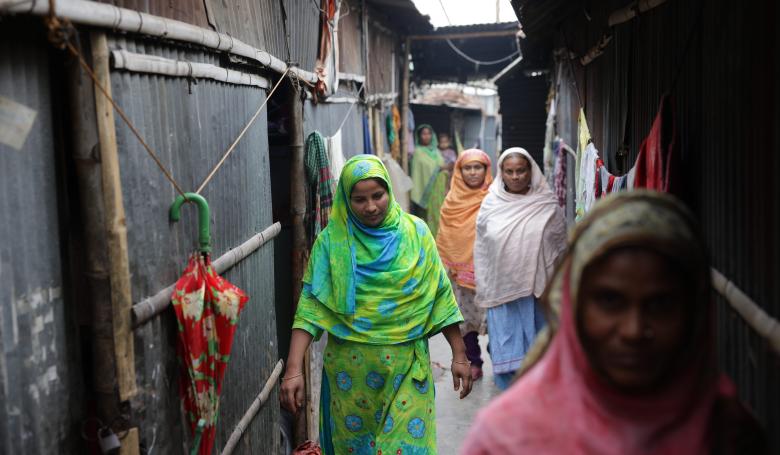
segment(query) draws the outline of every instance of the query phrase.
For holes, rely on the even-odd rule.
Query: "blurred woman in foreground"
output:
[[[543,296],[543,303],[550,311],[549,336],[541,336],[532,352],[541,354],[536,362],[530,356],[524,367],[525,373],[507,392],[481,411],[463,449],[463,454],[708,454],[767,453],[762,431],[737,400],[731,382],[718,371],[715,357],[714,308],[711,294],[709,261],[690,212],[669,196],[640,191],[615,195],[603,201],[578,225],[568,253]]]

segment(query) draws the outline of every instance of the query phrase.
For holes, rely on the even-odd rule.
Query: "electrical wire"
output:
[[[497,64],[514,59],[521,54],[519,50],[518,50],[509,55],[502,58],[490,61],[482,61],[475,59],[471,57],[461,50],[455,46],[453,42],[449,38],[446,41],[452,50],[460,56],[466,60],[476,65],[484,66],[488,66]]]
[[[482,61],[474,58],[468,55],[460,49],[448,38],[446,41],[452,50],[461,57],[473,64],[480,66],[488,66],[497,64],[512,60],[521,54],[519,48],[513,53],[502,58],[490,61]],[[442,0],[439,0],[439,4],[449,25],[453,25]]]

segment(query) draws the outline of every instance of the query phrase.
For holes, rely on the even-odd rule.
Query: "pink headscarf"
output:
[[[714,340],[714,307],[709,297],[709,267],[705,254],[687,211],[672,198],[655,193],[638,191],[608,197],[579,224],[566,259],[554,276],[544,299],[561,318],[550,323],[555,333],[542,358],[505,393],[480,412],[461,453],[470,455],[489,454],[700,454],[709,453],[711,436],[708,432],[713,407],[718,397],[735,395],[729,379],[717,373]],[[641,246],[679,257],[697,292],[693,310],[695,315],[689,331],[689,340],[683,349],[672,380],[660,390],[646,395],[625,394],[606,383],[591,366],[578,336],[575,313],[580,278],[587,265],[618,247]]]

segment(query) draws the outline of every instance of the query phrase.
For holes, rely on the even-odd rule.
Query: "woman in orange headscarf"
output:
[[[477,149],[464,150],[456,161],[449,191],[442,207],[438,234],[436,239],[439,252],[443,262],[449,273],[456,299],[466,322],[461,325],[461,330],[467,350],[467,356],[471,364],[473,380],[482,377],[482,364],[481,353],[477,336],[486,334],[486,311],[475,303],[475,290],[473,252],[476,234],[476,221],[482,201],[488,192],[488,188],[492,181],[490,157],[484,152]]]

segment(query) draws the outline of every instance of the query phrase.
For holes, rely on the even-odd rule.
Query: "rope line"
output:
[[[77,59],[80,65],[89,76],[95,86],[108,101],[112,106],[122,120],[141,144],[147,153],[153,160],[165,177],[172,185],[178,193],[184,196],[185,192],[151,147],[147,143],[125,113],[118,105],[100,81],[79,50],[74,47],[70,40],[73,30],[72,26],[67,20],[63,21],[56,17],[54,11],[54,0],[50,0],[50,14],[45,20],[47,26],[49,30],[49,38],[53,45],[60,49],[67,49],[71,55]]]
[[[195,193],[200,194],[201,192],[221,167],[227,158],[229,157],[245,134],[252,125],[268,102],[274,94],[291,69],[288,67],[279,79],[269,94],[246,125],[224,154],[220,160],[197,189]]]
[[[359,99],[361,94],[364,90],[365,86],[365,84],[363,84],[357,94],[358,101],[354,103],[352,103],[346,114],[342,120],[336,132],[340,131],[344,125],[347,119],[351,113],[355,106],[355,105],[359,103]]]
[[[78,61],[80,65],[89,76],[97,88],[108,101],[119,116],[146,151],[166,178],[178,193],[186,198],[184,190],[165,166],[160,158],[148,144],[120,106],[116,102],[100,81],[81,53],[71,42],[71,37],[75,34],[75,29],[68,19],[61,19],[56,16],[56,0],[49,0],[49,15],[43,19],[49,31],[49,40],[56,48],[69,51]],[[289,65],[264,101],[230,146],[216,165],[197,189],[196,194],[200,194],[213,177],[232,153],[240,141],[255,121],[290,71]]]

